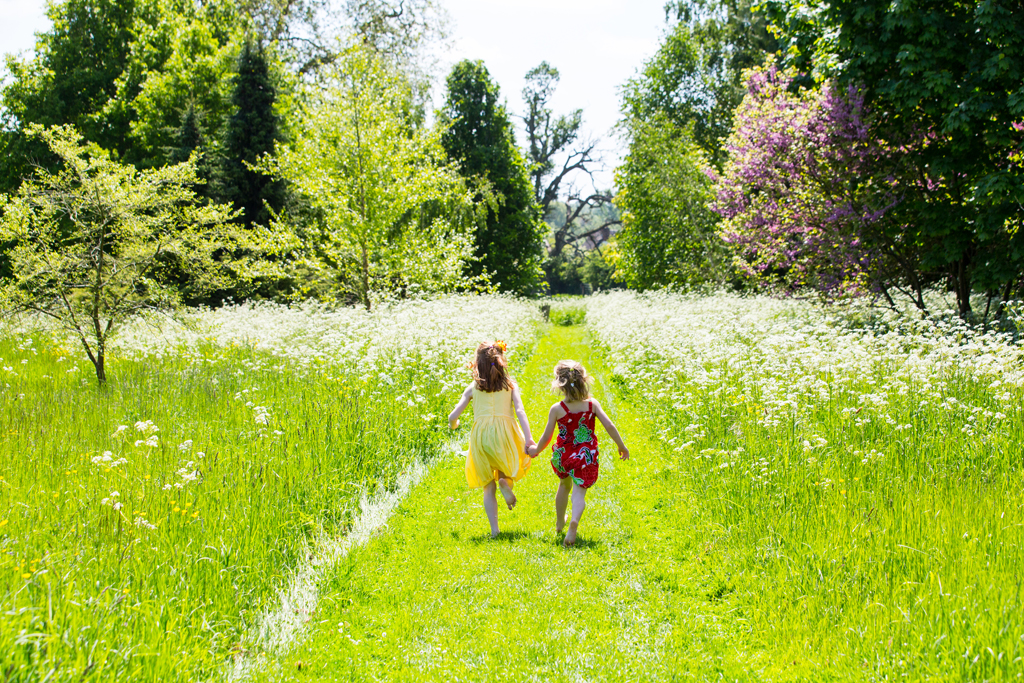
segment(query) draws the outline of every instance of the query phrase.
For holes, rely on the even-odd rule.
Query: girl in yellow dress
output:
[[[534,444],[518,387],[508,373],[504,341],[484,342],[478,346],[472,367],[474,380],[464,391],[460,400],[448,418],[452,430],[459,426],[459,417],[471,401],[474,400],[474,421],[470,435],[466,467],[467,482],[470,488],[484,488],[484,506],[491,529],[491,537],[496,539],[498,532],[496,489],[500,488],[509,510],[513,509],[517,501],[513,491],[513,484],[525,476],[532,461],[527,454],[528,447]]]

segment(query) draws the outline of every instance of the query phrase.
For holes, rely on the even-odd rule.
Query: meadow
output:
[[[538,316],[537,307],[503,297],[454,297],[438,301],[382,306],[373,311],[254,305],[194,313],[185,325],[156,320],[138,321],[119,335],[106,385],[99,390],[90,364],[72,341],[31,319],[11,322],[0,339],[0,426],[0,601],[0,670],[5,680],[202,680],[219,677],[233,659],[273,635],[259,632],[261,615],[273,606],[293,567],[320,539],[345,533],[363,493],[393,486],[398,475],[416,461],[429,462],[447,439],[446,409],[468,381],[466,364],[478,340],[497,337],[529,349]]]
[[[972,330],[954,318],[928,319],[858,310],[827,310],[802,302],[756,298],[613,294],[590,300],[587,315],[597,340],[615,369],[614,381],[650,416],[653,431],[671,454],[662,475],[697,502],[691,518],[702,540],[698,556],[717,576],[708,598],[725,604],[748,640],[769,642],[777,662],[810,659],[839,679],[998,680],[1024,676],[1024,622],[1020,572],[1024,564],[1024,452],[1024,353],[1011,334]],[[671,545],[664,561],[672,565]]]
[[[1020,589],[1024,536],[1021,458],[1024,352],[1011,334],[968,328],[952,317],[931,319],[760,297],[612,293],[554,303],[544,324],[537,303],[503,297],[454,297],[361,310],[256,305],[195,312],[186,325],[137,322],[120,335],[106,387],[99,390],[82,353],[60,334],[28,320],[10,324],[0,338],[0,439],[7,455],[0,463],[0,665],[6,680],[484,680],[501,670],[515,680],[1008,680],[1024,676],[1024,623]],[[490,542],[478,492],[468,490],[445,418],[469,376],[465,366],[478,340],[508,339],[531,421],[539,431],[550,402],[550,368],[560,357],[581,358],[598,379],[594,388],[634,454],[624,463],[607,453],[575,549],[563,549],[551,525],[554,478],[543,456],[517,488],[519,507],[499,512],[503,535]],[[419,463],[428,469],[386,525],[320,575],[319,600],[292,641],[267,632],[267,616],[306,559],[352,530],[367,492],[395,490],[403,474]],[[470,419],[454,437],[464,443]]]

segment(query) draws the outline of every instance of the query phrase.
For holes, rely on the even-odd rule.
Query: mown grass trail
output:
[[[344,559],[328,586],[306,637],[258,676],[268,680],[678,680],[775,674],[800,670],[772,665],[764,655],[738,649],[737,642],[751,642],[749,633],[736,633],[743,625],[719,601],[727,585],[714,574],[714,548],[704,544],[688,523],[695,502],[677,486],[654,441],[647,437],[654,429],[604,382],[610,371],[590,348],[583,328],[549,328],[519,379],[533,430],[539,432],[553,397],[548,388],[553,364],[561,358],[579,358],[597,378],[594,392],[616,422],[632,452],[631,461],[618,462],[610,439],[600,430],[603,453],[601,478],[590,494],[576,548],[564,549],[553,529],[555,478],[544,455],[537,457],[530,475],[515,488],[520,502],[514,511],[500,510],[501,537],[490,540],[480,492],[466,489],[463,458],[442,461],[396,512],[385,531]]]

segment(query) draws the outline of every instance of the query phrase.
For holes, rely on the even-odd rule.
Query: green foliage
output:
[[[629,153],[616,173],[616,183],[620,190],[615,201],[622,214],[623,226],[617,237],[619,256],[616,276],[632,288],[647,289],[668,286],[684,287],[727,282],[730,272],[730,258],[726,245],[716,233],[717,216],[708,208],[713,199],[709,164],[705,154],[685,130],[663,117],[647,122],[634,122]]]
[[[246,41],[238,60],[237,72],[233,80],[232,106],[233,112],[226,125],[222,167],[216,190],[219,198],[232,204],[240,213],[240,218],[247,227],[268,225],[273,215],[282,209],[285,189],[282,181],[254,168],[265,155],[272,155],[280,135],[280,123],[274,108],[276,92],[270,77],[268,59],[264,49]]]
[[[944,279],[957,296],[962,317],[971,317],[970,295],[977,288],[1006,300],[1023,291],[1024,249],[1019,230],[1024,220],[1024,169],[1019,156],[1024,144],[1024,16],[1020,3],[1009,0],[962,0],[955,2],[888,3],[879,0],[820,3],[801,0],[768,3],[776,29],[787,48],[785,58],[806,70],[863,89],[867,109],[878,113],[870,128],[872,137],[908,145],[898,192],[904,199],[896,208],[908,228],[902,239],[922,252],[922,279]]]
[[[132,126],[133,157],[142,165],[159,165],[169,162],[175,163],[189,156],[194,149],[202,149],[206,158],[204,163],[212,168],[221,150],[224,127],[232,113],[232,78],[236,70],[243,26],[230,5],[222,2],[208,2],[197,5],[190,3],[180,8],[165,8],[158,26],[144,26],[133,50],[141,55],[152,53],[161,55],[162,59],[150,59],[134,68],[147,68],[138,96],[131,103],[135,117]],[[182,139],[180,129],[187,117],[202,136],[202,145],[193,148],[190,140]]]
[[[623,214],[623,227],[619,239],[618,277],[631,287],[688,286],[723,283],[730,279],[729,252],[715,233],[716,216],[706,208],[712,200],[710,173],[723,167],[728,154],[723,145],[731,129],[733,112],[743,97],[742,70],[758,64],[776,45],[767,31],[765,18],[750,0],[698,0],[694,2],[670,2],[665,11],[675,21],[653,58],[648,61],[638,76],[628,82],[623,92],[623,126],[629,142],[629,151],[616,176],[619,193],[614,201]]]
[[[555,301],[550,305],[549,320],[552,324],[560,326],[568,326],[581,325],[586,322],[586,306],[578,300],[571,300],[567,301]]]
[[[126,74],[137,16],[146,14],[145,0],[68,0],[48,5],[47,13],[53,28],[37,38],[36,57],[23,61],[7,56],[8,75],[3,90],[3,133],[7,155],[1,171],[0,191],[12,191],[31,171],[31,158],[52,162],[45,147],[28,135],[24,127],[33,123],[46,126],[68,124],[76,126],[90,140],[124,157],[129,150],[131,116],[122,105],[138,92],[138,74]]]
[[[198,181],[194,161],[142,172],[114,161],[98,147],[84,144],[73,127],[44,128],[32,125],[28,132],[44,141],[63,166],[54,174],[40,169],[34,178],[23,183],[15,196],[3,202],[0,223],[0,240],[16,244],[10,254],[14,275],[0,285],[0,305],[6,312],[33,311],[53,318],[76,337],[94,365],[100,384],[105,381],[104,362],[108,338],[126,321],[146,310],[173,310],[180,302],[180,292],[164,283],[162,273],[169,266],[189,274],[192,291],[199,293],[234,281],[236,275],[244,276],[247,263],[213,255],[252,243],[225,225],[232,216],[228,206],[197,206],[193,187]]]
[[[722,145],[731,128],[732,113],[743,97],[742,70],[759,64],[775,47],[775,40],[768,34],[765,17],[753,8],[757,3],[750,0],[696,0],[671,2],[666,7],[666,16],[676,19],[653,58],[647,61],[638,76],[628,81],[623,91],[623,109],[627,130],[631,129],[632,120],[642,124],[661,117],[681,129],[687,130],[715,167],[721,167],[726,155]]]
[[[586,252],[579,270],[581,281],[589,287],[591,292],[595,292],[610,289],[615,286],[614,276],[615,268],[615,260],[618,256],[617,243],[614,241],[601,247]]]
[[[230,3],[220,0],[200,4],[175,0],[69,0],[51,5],[48,11],[54,27],[39,37],[35,56],[23,61],[9,57],[6,65],[10,76],[2,92],[4,115],[3,145],[12,156],[0,173],[0,188],[11,192],[30,172],[29,159],[56,163],[41,143],[26,134],[27,125],[74,125],[88,139],[136,166],[154,166],[169,162],[177,145],[173,133],[190,107],[195,109],[209,140],[217,147],[222,125],[230,112],[231,75],[245,21]]]
[[[482,277],[467,281],[463,275],[473,257],[473,227],[477,214],[469,190],[447,158],[441,143],[441,129],[427,129],[416,125],[413,85],[394,65],[372,50],[354,46],[343,56],[326,87],[311,87],[306,94],[309,104],[292,141],[281,148],[278,161],[266,160],[263,167],[289,182],[311,209],[306,216],[288,216],[302,245],[299,269],[305,272],[305,286],[317,287],[321,296],[359,302],[369,309],[372,295],[446,291],[486,284]],[[315,285],[316,273],[326,274],[327,283]]]
[[[499,99],[499,91],[482,62],[465,60],[454,66],[446,81],[447,89],[445,104],[439,116],[445,127],[441,142],[449,158],[458,163],[462,174],[489,188],[496,199],[496,204],[476,230],[475,254],[479,259],[471,264],[468,273],[473,276],[487,274],[502,291],[529,294],[537,288],[541,274],[540,267],[544,229],[533,195],[527,165],[515,144],[511,121]]]

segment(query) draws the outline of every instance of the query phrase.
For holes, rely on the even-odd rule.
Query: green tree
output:
[[[878,0],[837,0],[833,2],[792,0],[767,3],[788,61],[805,70],[863,90],[866,108],[877,113],[871,124],[873,138],[907,142],[906,175],[898,190],[904,198],[896,208],[908,226],[902,238],[922,253],[922,279],[941,278],[956,295],[961,316],[972,316],[970,296],[978,289],[1004,301],[1024,292],[1024,248],[1020,228],[1024,221],[1024,167],[1018,160],[1024,137],[1024,6],[1013,0],[926,0],[910,3],[891,3]]]
[[[616,172],[616,183],[620,190],[614,201],[622,212],[622,228],[616,237],[619,254],[617,274],[629,287],[647,289],[665,286],[695,286],[709,283],[721,285],[728,281],[730,258],[726,245],[717,234],[717,218],[709,207],[713,199],[710,165],[704,152],[683,129],[662,118],[642,123],[633,122],[630,152]]]
[[[138,92],[139,82],[125,71],[130,59],[134,28],[139,15],[149,11],[139,0],[67,0],[47,5],[47,13],[53,29],[38,36],[35,56],[23,61],[8,55],[6,64],[9,75],[3,88],[2,131],[5,162],[0,169],[0,191],[12,191],[31,170],[31,160],[42,161],[49,159],[46,148],[24,130],[32,123],[46,126],[68,124],[76,126],[89,139],[123,157],[129,152],[131,113],[123,104]]]
[[[425,129],[417,124],[412,83],[400,70],[373,50],[355,46],[339,60],[327,87],[309,88],[309,105],[292,142],[282,147],[277,160],[266,159],[263,166],[289,182],[311,208],[312,220],[298,221],[299,255],[307,272],[325,270],[331,274],[332,285],[325,294],[371,307],[373,295],[449,291],[473,286],[463,276],[473,252],[472,232],[476,215],[470,191],[441,146],[439,129]]]
[[[723,144],[731,129],[733,112],[743,97],[742,70],[758,65],[776,49],[776,40],[768,33],[766,16],[754,9],[757,3],[753,0],[691,0],[667,3],[666,18],[674,21],[654,56],[646,62],[638,76],[628,81],[623,91],[623,111],[628,130],[628,121],[646,122],[660,117],[682,130],[690,130],[693,138],[716,167],[721,168],[726,156]]]
[[[202,131],[207,164],[213,164],[219,156],[225,125],[233,112],[233,80],[243,39],[244,20],[235,14],[233,7],[223,2],[207,2],[200,4],[187,3],[181,8],[166,7],[160,16],[160,27],[140,27],[139,36],[133,44],[133,54],[159,54],[159,58],[141,59],[130,68],[144,71],[140,89],[131,104],[134,114],[131,131],[133,149],[131,157],[138,166],[158,166],[180,158],[180,128],[185,118],[192,116]]]
[[[477,228],[475,253],[478,258],[470,263],[469,272],[472,276],[488,274],[501,290],[527,295],[537,288],[542,272],[540,266],[545,227],[534,199],[527,165],[515,143],[513,127],[504,106],[499,100],[499,90],[481,61],[464,60],[454,66],[446,81],[447,91],[445,103],[439,117],[445,127],[441,140],[448,157],[459,164],[463,174],[486,184],[497,199],[496,205]]]
[[[276,90],[270,76],[268,60],[264,49],[247,41],[239,57],[232,98],[234,111],[227,123],[223,151],[223,165],[218,178],[217,197],[228,202],[241,212],[240,219],[249,227],[256,225],[267,226],[273,213],[281,211],[284,199],[284,186],[281,180],[254,168],[264,155],[272,155],[279,137],[280,123],[274,108]]]
[[[198,182],[193,161],[143,172],[115,161],[95,145],[85,144],[72,126],[46,129],[32,125],[26,133],[40,138],[60,161],[60,169],[53,173],[41,169],[0,205],[0,240],[9,240],[16,245],[10,255],[14,265],[12,277],[0,283],[0,306],[8,315],[29,310],[51,317],[79,340],[94,366],[100,385],[106,380],[105,362],[107,342],[124,321],[147,310],[172,310],[180,304],[179,291],[162,283],[161,272],[170,257],[188,272],[197,289],[210,289],[230,284],[226,265],[244,271],[248,264],[213,259],[214,252],[235,249],[252,238],[241,236],[229,224],[231,209],[218,205],[198,206],[191,186]]]

